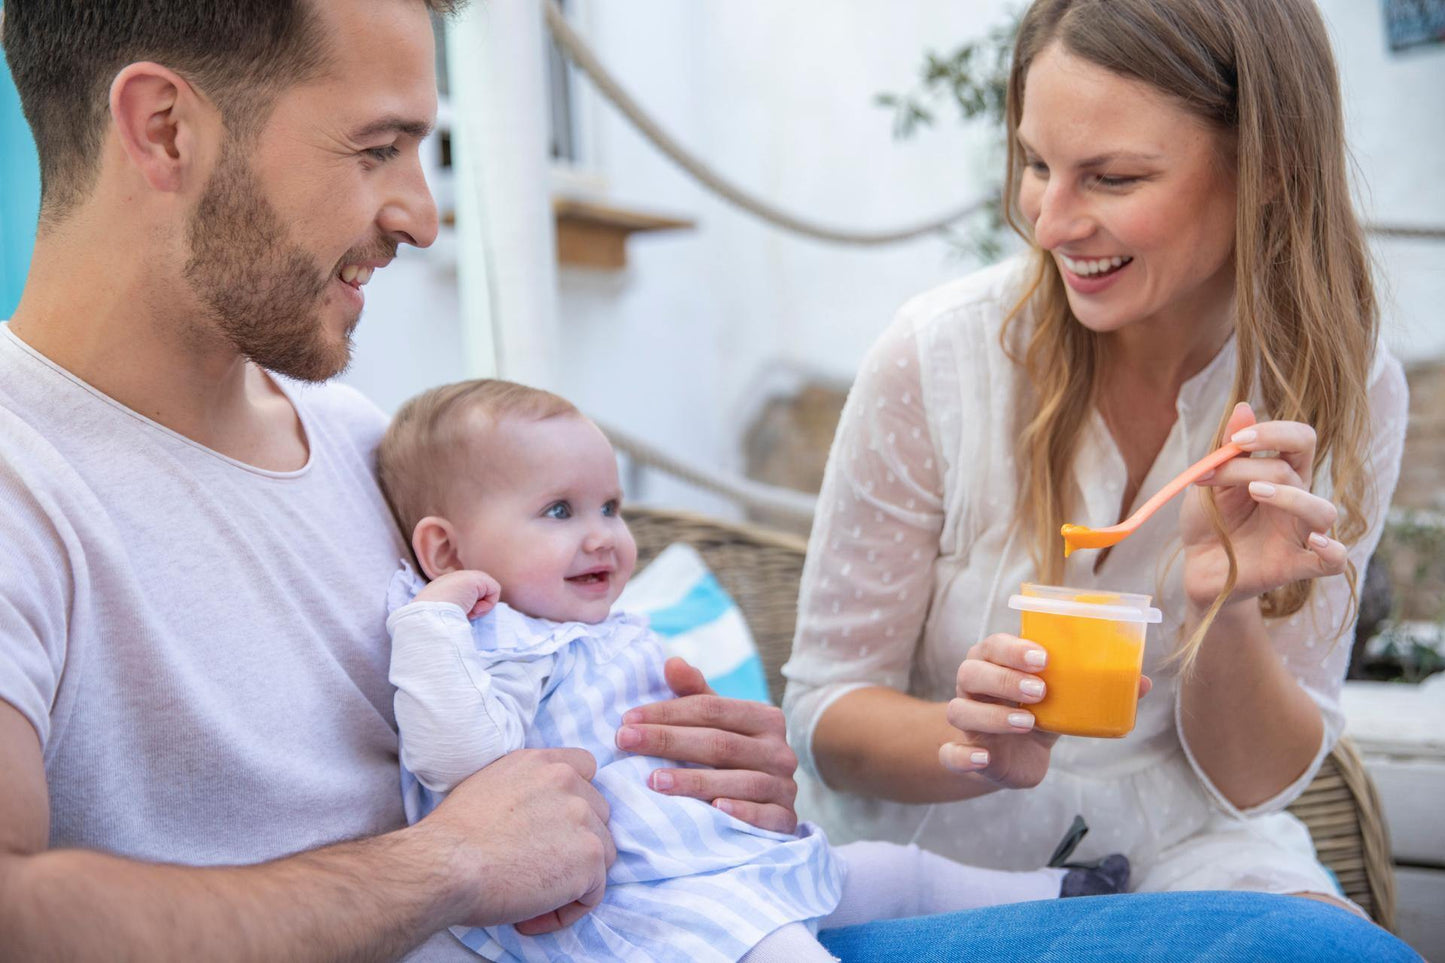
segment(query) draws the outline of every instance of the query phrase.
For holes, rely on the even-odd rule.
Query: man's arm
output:
[[[81,850],[48,850],[48,796],[39,741],[29,722],[11,706],[0,701],[0,943],[14,959],[119,960],[391,960],[448,924],[485,925],[523,920],[601,897],[608,863],[616,856],[606,826],[607,806],[589,782],[595,767],[590,755],[576,750],[524,750],[508,755],[459,786],[433,814],[415,826],[373,838],[340,844],[249,867],[193,868],[144,863]]]

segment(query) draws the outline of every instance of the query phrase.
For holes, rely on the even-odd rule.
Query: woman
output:
[[[836,838],[907,839],[960,860],[1011,869],[1038,864],[1076,813],[1093,828],[1080,857],[1122,851],[1133,861],[1135,890],[1241,889],[1342,899],[1287,804],[1305,788],[1342,730],[1339,700],[1359,578],[1376,543],[1396,478],[1407,412],[1402,369],[1377,342],[1378,325],[1364,240],[1350,205],[1337,78],[1325,29],[1311,0],[1036,0],[1020,25],[1008,96],[1010,217],[1032,252],[909,301],[866,359],[839,428],[810,545],[785,711],[805,776],[800,805]],[[1035,730],[1028,706],[1042,698],[1043,648],[1015,636],[1019,621],[1004,603],[1023,580],[1153,593],[1166,621],[1151,633],[1144,667],[1155,683],[1126,739],[1063,739]],[[1112,550],[1062,556],[1060,524],[1112,525],[1194,460],[1230,437],[1258,456],[1232,460]]]

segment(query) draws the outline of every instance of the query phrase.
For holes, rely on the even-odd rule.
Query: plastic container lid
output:
[[[1162,622],[1162,611],[1149,605],[1151,597],[1147,595],[1040,585],[1024,583],[1021,594],[1012,595],[1008,601],[1008,607],[1015,610],[1124,622],[1153,624]]]

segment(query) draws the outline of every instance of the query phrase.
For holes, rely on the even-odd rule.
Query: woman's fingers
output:
[[[956,689],[959,695],[988,696],[1000,700],[1035,704],[1045,696],[1046,684],[1036,675],[977,659],[969,659],[961,664],[957,674]]]
[[[961,743],[945,743],[939,748],[939,761],[945,768],[958,773],[977,772],[986,769],[991,761],[991,755],[985,747]]]
[[[1255,481],[1248,484],[1249,495],[1258,503],[1269,505],[1294,517],[1308,532],[1317,533],[1328,532],[1338,519],[1338,511],[1335,505],[1328,500],[1297,487],[1277,485],[1262,481]]]
[[[1003,633],[995,633],[971,647],[966,656],[966,661],[979,660],[1029,673],[1035,673],[1047,665],[1047,651],[1036,643]]]
[[[1342,542],[1313,531],[1307,539],[1307,546],[1319,560],[1321,576],[1340,574],[1346,570],[1348,559],[1348,549]]]
[[[1228,420],[1224,433],[1226,437],[1231,436],[1254,425],[1257,421],[1252,408],[1247,402],[1239,402],[1234,407]]]
[[[1219,489],[1244,486],[1257,480],[1277,485],[1304,488],[1304,481],[1287,461],[1277,458],[1257,458],[1240,456],[1230,460],[1197,482],[1201,486]]]
[[[950,701],[946,708],[946,720],[956,728],[966,733],[1007,734],[1019,734],[1031,732],[1036,721],[1033,713],[1025,708],[1003,704],[985,703],[964,696]]]
[[[1033,714],[1018,704],[1036,703],[1045,696],[1046,686],[1035,673],[1048,661],[1046,651],[1035,643],[1005,633],[997,633],[974,645],[958,669],[956,680],[957,697],[948,704],[945,714],[951,725],[965,732],[990,733],[1026,733],[1034,728]]]
[[[1272,421],[1254,424],[1233,433],[1228,439],[1248,452],[1267,451],[1277,452],[1279,458],[1285,461],[1303,481],[1306,486],[1312,476],[1314,455],[1317,443],[1316,433],[1312,427],[1299,422],[1283,421]]]

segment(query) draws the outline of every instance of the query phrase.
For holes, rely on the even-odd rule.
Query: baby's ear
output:
[[[429,581],[462,568],[458,553],[456,536],[451,523],[438,516],[426,516],[415,525],[412,537],[412,547],[425,576]]]

